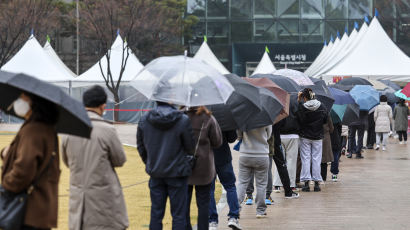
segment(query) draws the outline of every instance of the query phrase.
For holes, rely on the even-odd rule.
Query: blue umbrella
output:
[[[349,93],[342,90],[330,87],[328,87],[328,88],[334,99],[334,104],[340,105],[351,104],[355,103],[354,99],[352,97]]]
[[[371,109],[380,103],[380,99],[379,92],[375,90],[372,86],[368,85],[357,85],[353,87],[353,88],[349,93],[353,98],[360,108],[360,110],[370,111]]]
[[[378,80],[381,82],[387,85],[388,86],[389,86],[395,90],[396,90],[396,91],[401,89],[401,87],[395,83],[389,80]]]

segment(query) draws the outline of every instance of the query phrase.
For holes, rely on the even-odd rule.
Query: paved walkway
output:
[[[322,188],[322,192],[301,192],[298,200],[284,200],[284,193],[273,193],[274,205],[268,207],[266,219],[256,219],[255,205],[249,206],[243,205],[240,222],[244,230],[282,229],[324,229],[328,230],[339,229],[410,229],[410,143],[406,145],[399,145],[397,139],[389,138],[388,142],[387,151],[365,150],[364,159],[349,159],[342,155],[340,166],[339,182],[328,181]],[[227,229],[226,215],[228,211],[227,205],[220,215],[219,229]],[[237,159],[239,154],[234,152],[234,167],[237,168]]]

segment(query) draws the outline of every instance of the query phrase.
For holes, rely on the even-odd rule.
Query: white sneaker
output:
[[[242,228],[239,223],[239,220],[236,218],[229,218],[228,223],[228,227],[235,230],[241,230]]]
[[[379,150],[380,146],[378,145],[377,144],[375,150]]]
[[[403,141],[400,141],[399,144],[402,145],[403,143]]]
[[[382,151],[386,151],[386,149],[383,145],[382,150]]]
[[[262,218],[266,218],[267,216],[266,212],[262,214],[256,214],[256,218],[261,219]]]
[[[209,225],[209,230],[217,230],[218,226],[218,223],[216,222],[210,222]]]

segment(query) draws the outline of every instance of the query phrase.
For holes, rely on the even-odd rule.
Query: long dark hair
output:
[[[54,125],[57,123],[59,116],[59,112],[57,106],[53,103],[41,97],[28,93],[24,93],[31,99],[32,103],[31,107],[32,111],[32,115],[31,115],[30,119],[36,121],[52,125]]]

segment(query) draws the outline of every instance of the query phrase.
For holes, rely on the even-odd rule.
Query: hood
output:
[[[310,100],[304,103],[303,106],[307,109],[311,111],[315,111],[320,107],[321,103],[321,102],[315,99],[311,100]]]
[[[172,106],[170,105],[159,105],[156,110],[152,110],[148,113],[147,120],[147,121],[155,127],[155,128],[163,130],[167,130],[173,127],[179,120],[182,117],[183,113]]]

